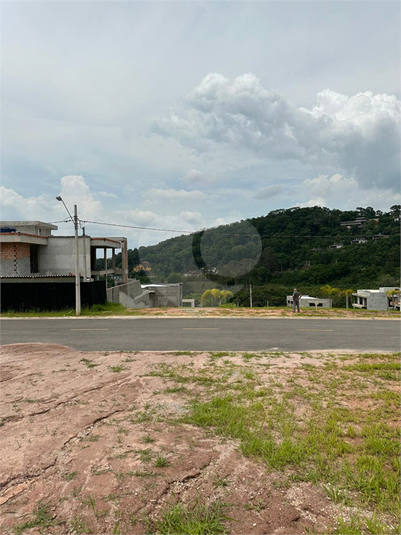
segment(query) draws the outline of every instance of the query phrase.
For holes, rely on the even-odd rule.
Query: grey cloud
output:
[[[262,200],[264,199],[268,199],[275,196],[282,194],[282,190],[281,186],[275,185],[271,185],[273,186],[269,186],[261,188],[255,193],[254,198]]]
[[[229,152],[244,151],[261,159],[282,160],[296,160],[305,165],[317,165],[324,169],[330,166],[355,177],[362,187],[399,188],[400,164],[399,127],[401,111],[401,103],[396,97],[383,94],[374,96],[371,92],[359,93],[351,97],[328,90],[318,93],[316,105],[311,109],[297,107],[278,93],[266,90],[255,75],[248,73],[231,82],[219,73],[211,73],[184,99],[181,106],[170,114],[156,121],[152,130],[167,137],[173,137],[182,144],[202,152],[209,152],[224,149]]]

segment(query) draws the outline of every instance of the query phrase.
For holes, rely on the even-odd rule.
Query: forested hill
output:
[[[130,272],[139,264],[151,266],[152,280],[173,282],[183,277],[194,276],[201,271],[227,284],[243,282],[259,285],[274,283],[289,285],[294,284],[334,284],[345,287],[372,287],[399,284],[400,268],[400,205],[395,205],[387,212],[377,211],[370,207],[348,211],[332,210],[320,207],[283,209],[272,211],[268,215],[212,229],[193,235],[176,237],[155,245],[129,251]]]

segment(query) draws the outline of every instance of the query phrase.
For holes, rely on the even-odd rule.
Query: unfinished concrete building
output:
[[[75,276],[75,263],[76,247],[75,236],[52,236],[52,231],[59,228],[55,225],[38,221],[1,221],[0,246],[0,278],[47,278],[65,276]],[[82,234],[78,237],[79,265],[79,271],[82,282],[88,282],[92,280],[98,280],[101,275],[119,274],[122,283],[128,283],[128,270],[127,239],[123,237],[108,237],[94,238]],[[97,266],[97,253],[99,249],[103,251],[104,269],[99,270]],[[116,268],[115,255],[117,250],[121,250],[122,262],[122,268]],[[111,251],[111,266],[108,266],[107,257]]]

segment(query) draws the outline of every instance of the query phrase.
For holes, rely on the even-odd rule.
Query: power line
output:
[[[163,232],[172,232],[192,234],[202,233],[208,230],[212,231],[216,231],[219,227],[213,227],[209,229],[204,229],[196,231],[157,228],[132,225],[117,224],[84,220],[80,220],[80,223],[86,223],[107,226],[125,228]],[[357,235],[356,234],[348,235],[344,234],[330,235],[306,235],[284,234],[276,234],[272,235],[262,234],[258,233],[261,238],[324,238],[328,239],[341,238],[366,238],[366,235],[361,234]],[[257,234],[249,234],[234,232],[219,232],[220,235],[229,236],[235,236],[237,235],[245,237],[255,237]],[[254,231],[258,232],[256,227]]]
[[[169,229],[165,229],[149,227],[138,226],[108,223],[81,220],[82,223],[96,224],[106,226],[111,226],[115,227],[128,228],[144,230],[148,230],[166,232],[188,233],[193,233],[194,231],[183,230]]]

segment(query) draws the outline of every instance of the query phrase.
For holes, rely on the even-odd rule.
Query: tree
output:
[[[401,292],[399,288],[394,288],[394,289],[386,291],[386,295],[388,296],[391,303],[392,308],[394,309],[396,308],[396,304],[400,305],[400,296]]]
[[[221,299],[221,291],[218,289],[215,288],[211,290],[211,296],[212,306],[220,305]]]
[[[325,294],[331,298],[332,297],[340,293],[340,289],[338,288],[334,288],[327,284],[326,285],[321,287],[320,290]]]
[[[167,283],[169,283],[169,284],[181,282],[182,280],[181,274],[176,272],[172,272],[168,275],[167,279]]]
[[[346,307],[348,310],[349,306],[349,296],[353,294],[351,293],[354,293],[354,290],[352,289],[348,289],[346,290],[340,291],[339,294],[340,296],[345,295],[346,299]]]
[[[225,303],[234,296],[232,291],[226,290],[221,290],[215,288],[211,289],[208,289],[202,294],[201,299],[201,306],[219,306]]]
[[[228,300],[232,298],[234,294],[231,291],[227,290],[222,290],[221,293],[221,304],[225,304]]]
[[[201,299],[201,306],[211,306],[212,298],[212,293],[210,289],[208,289],[202,294]]]

